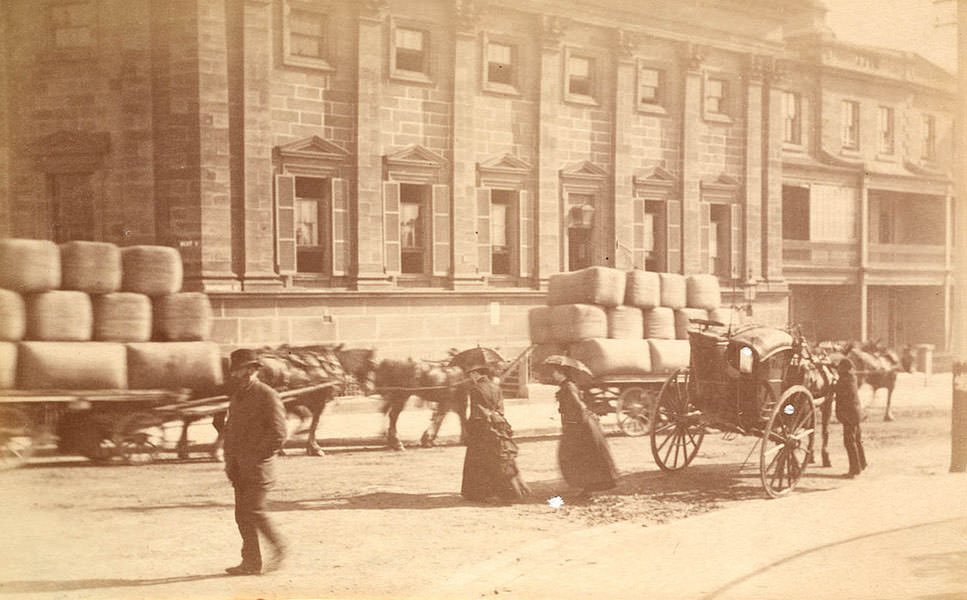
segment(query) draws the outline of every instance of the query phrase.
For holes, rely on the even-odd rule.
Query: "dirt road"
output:
[[[457,447],[411,450],[400,454],[386,451],[332,453],[320,458],[296,456],[279,459],[279,483],[271,495],[271,514],[290,541],[294,553],[283,571],[260,577],[224,578],[222,568],[237,563],[239,542],[233,519],[231,489],[218,462],[171,462],[142,467],[94,466],[75,462],[51,461],[0,474],[0,591],[1,598],[405,598],[504,550],[603,524],[629,520],[645,527],[741,503],[762,501],[756,459],[742,466],[755,440],[708,435],[694,466],[672,477],[658,471],[650,455],[647,438],[611,437],[610,442],[622,476],[618,489],[582,503],[569,495],[556,470],[556,440],[522,442],[519,466],[535,492],[531,502],[510,506],[484,506],[464,502],[459,495],[463,448]],[[907,409],[895,423],[865,422],[864,433],[871,468],[863,477],[945,471],[949,453],[949,415],[941,409]],[[847,469],[838,426],[831,434],[834,468],[810,470],[795,493],[808,494],[854,483],[839,476]],[[555,509],[545,500],[562,494],[565,505]]]

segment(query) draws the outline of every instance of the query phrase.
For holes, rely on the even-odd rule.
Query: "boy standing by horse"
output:
[[[845,475],[850,478],[854,477],[864,470],[867,465],[861,437],[860,421],[861,417],[861,407],[858,395],[858,386],[853,370],[853,363],[847,358],[843,358],[837,363],[838,379],[834,387],[835,409],[837,418],[843,426],[843,439],[849,462],[849,472]]]

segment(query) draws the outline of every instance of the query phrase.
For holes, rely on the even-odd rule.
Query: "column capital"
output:
[[[357,0],[357,6],[359,18],[369,20],[381,20],[385,15],[389,4],[388,0]]]
[[[620,60],[628,61],[632,59],[637,50],[642,38],[640,34],[622,29],[615,29],[615,34],[613,46],[614,55]]]
[[[475,33],[484,4],[484,0],[453,0],[452,15],[456,33],[465,35]]]
[[[749,83],[763,83],[773,67],[775,61],[772,57],[754,54],[749,54],[747,57],[746,71]]]
[[[559,16],[543,15],[540,22],[541,28],[541,38],[544,49],[558,49],[561,43],[567,28],[570,24],[570,20]]]
[[[709,47],[705,45],[688,42],[684,42],[681,46],[680,50],[688,71],[699,71],[707,58]]]

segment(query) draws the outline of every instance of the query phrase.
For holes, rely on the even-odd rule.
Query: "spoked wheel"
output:
[[[118,452],[125,462],[133,465],[150,464],[157,459],[164,441],[164,420],[160,415],[149,412],[137,412],[126,417],[118,424],[117,446]]]
[[[13,408],[0,408],[0,470],[12,469],[23,466],[33,453],[33,440],[29,417],[24,411]]]
[[[615,411],[619,428],[624,434],[633,437],[642,436],[650,432],[651,416],[654,409],[655,401],[654,396],[648,393],[642,387],[632,386],[622,391],[617,400]]]
[[[677,371],[669,377],[663,385],[652,413],[651,446],[653,456],[660,469],[667,471],[675,471],[685,468],[694,459],[705,435],[702,415],[689,398],[689,369],[685,368]]]
[[[792,386],[785,391],[776,403],[763,436],[760,457],[760,473],[763,486],[768,495],[774,498],[786,495],[795,488],[807,466],[809,437],[815,430],[815,416],[812,396],[804,386]]]

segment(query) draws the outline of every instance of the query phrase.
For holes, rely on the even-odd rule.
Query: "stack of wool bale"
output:
[[[596,377],[638,377],[656,373],[665,373],[689,365],[688,319],[711,319],[734,324],[738,322],[738,312],[721,307],[718,279],[712,275],[685,275],[634,270],[627,272],[605,267],[590,267],[576,272],[554,274],[550,278],[546,306],[534,308],[529,313],[530,340],[537,345],[531,357],[536,365],[551,354],[566,354],[584,362]]]
[[[203,393],[218,389],[223,380],[219,347],[209,340],[213,311],[205,293],[182,292],[182,266],[179,253],[171,247],[155,246],[119,247],[109,243],[74,241],[58,245],[48,240],[4,239],[0,241],[0,388],[29,390],[48,389],[77,390],[112,389],[190,389]]]

